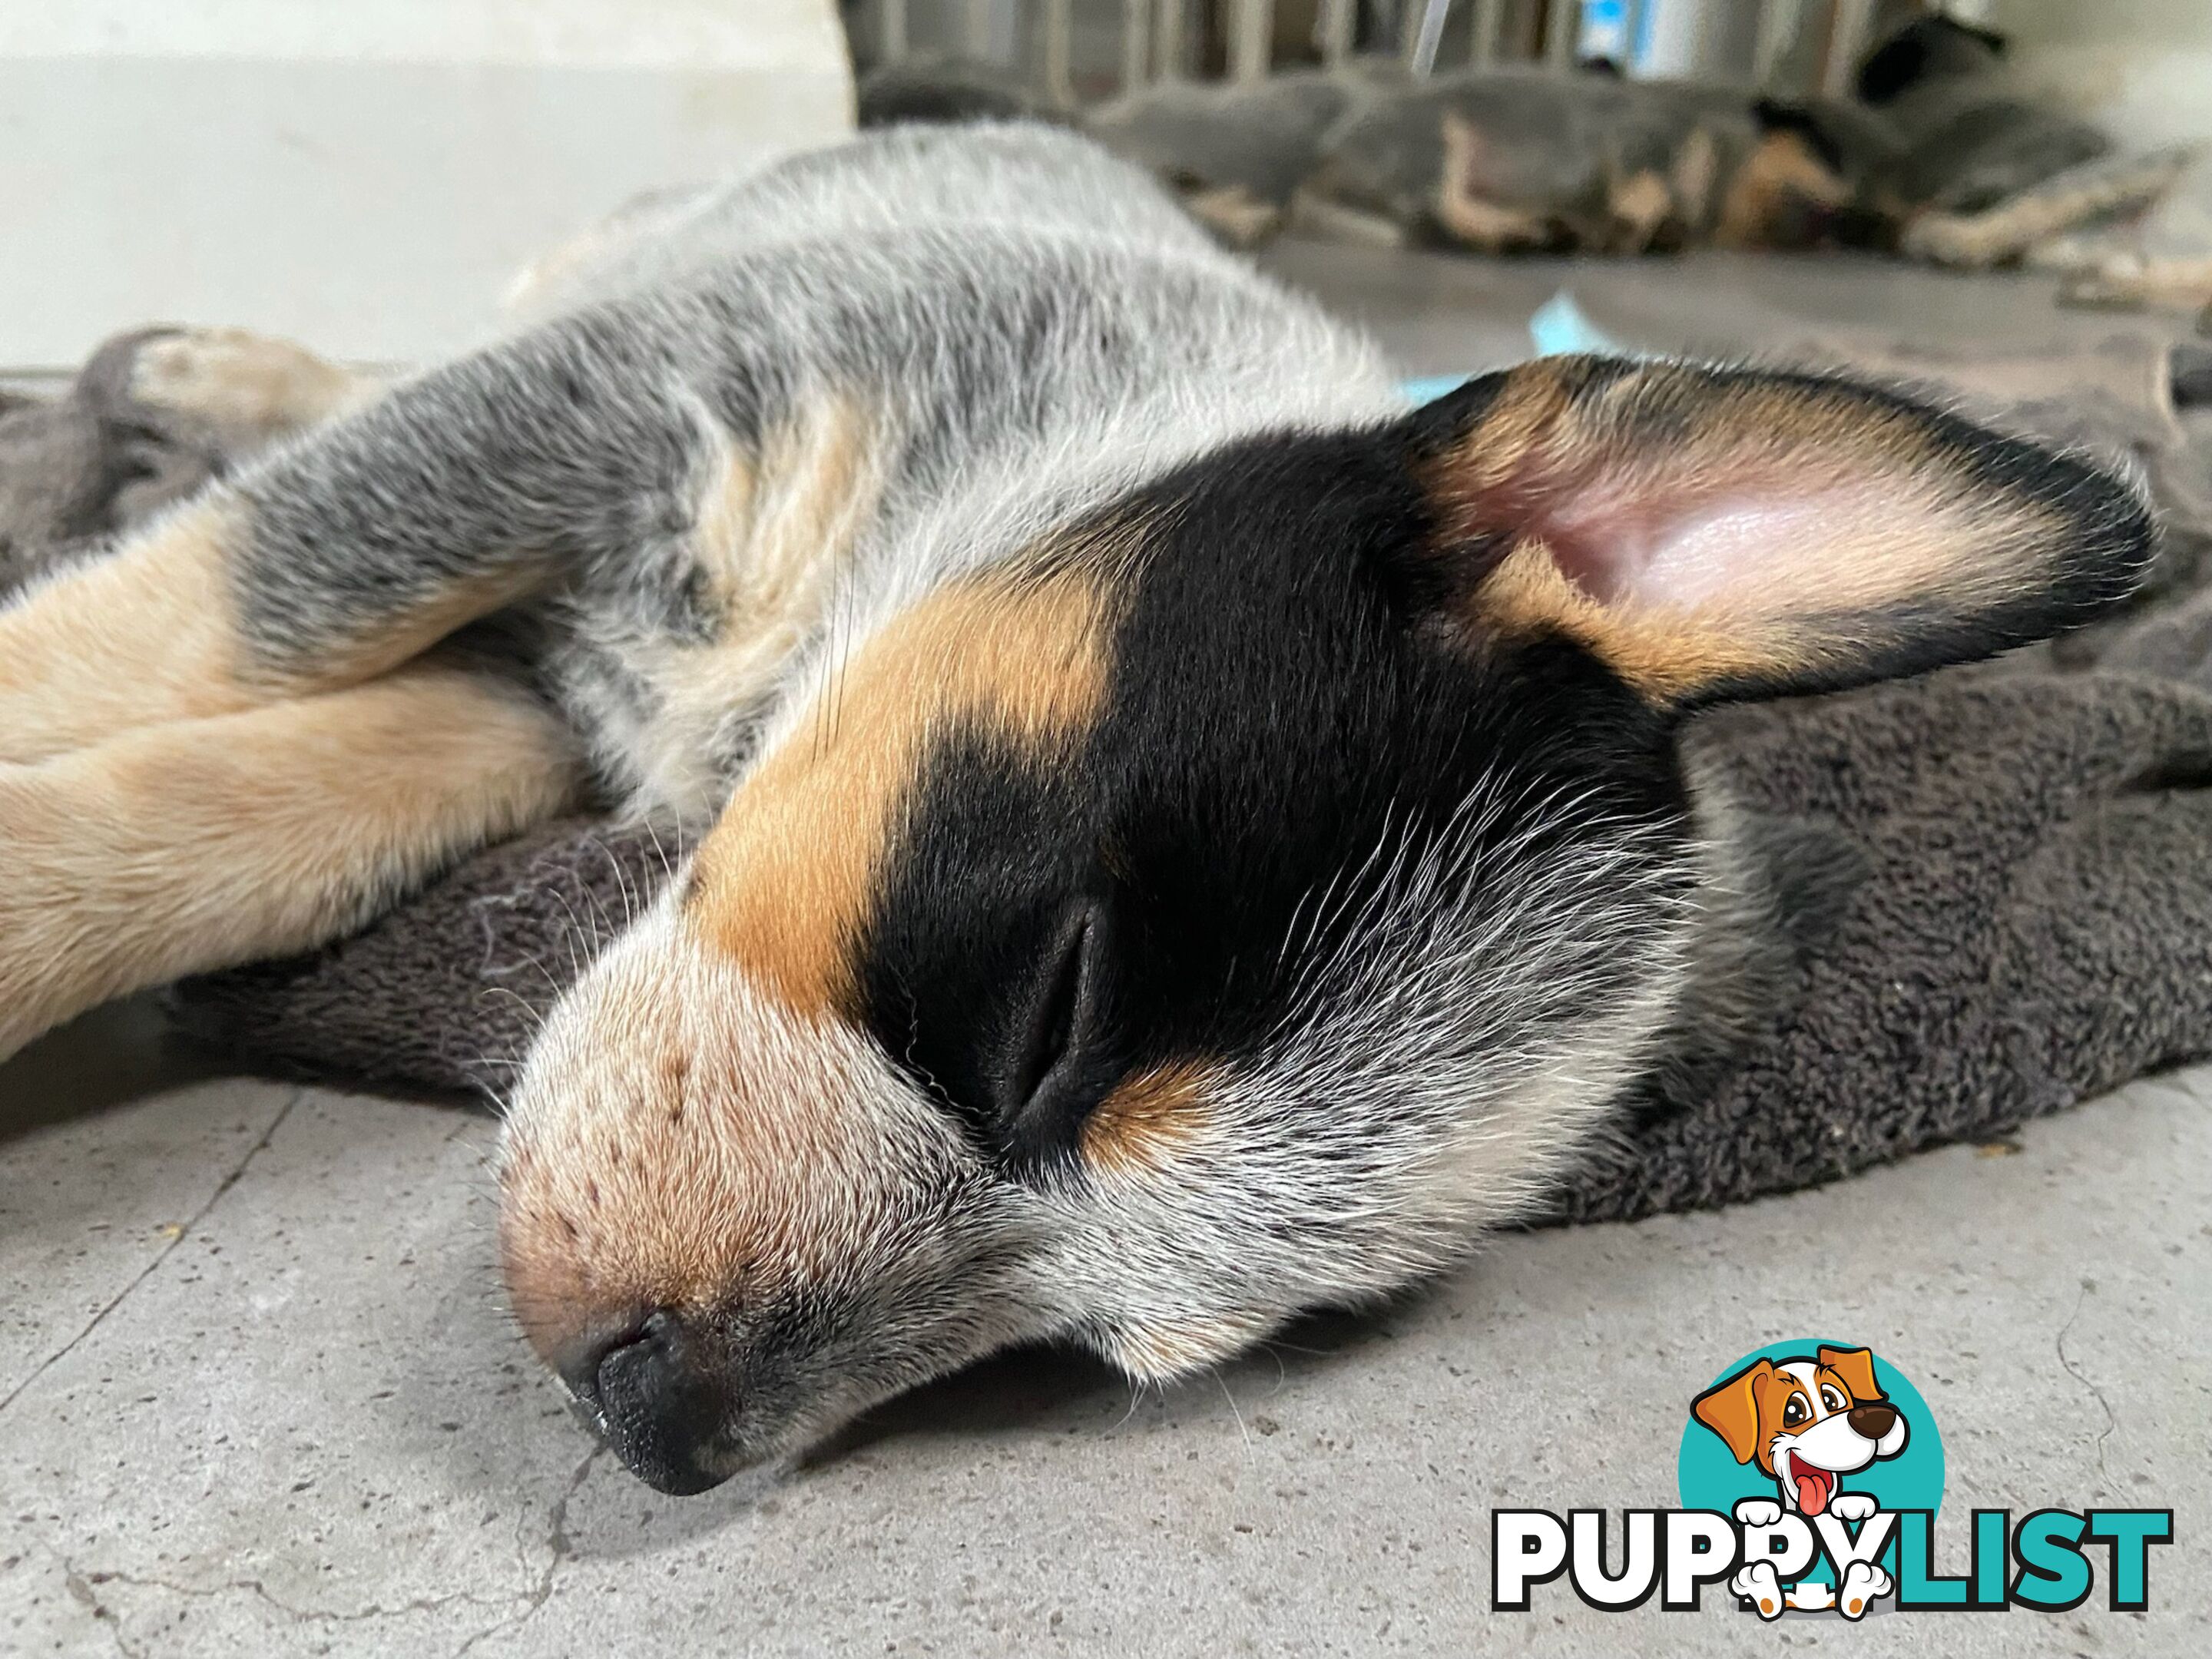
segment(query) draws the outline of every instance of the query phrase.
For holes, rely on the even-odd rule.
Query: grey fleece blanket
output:
[[[2172,526],[2156,589],[2138,614],[2021,659],[1829,697],[1717,711],[1698,720],[1686,738],[1814,869],[1821,922],[1802,939],[1799,983],[1788,1010],[1694,1098],[1632,1115],[1559,1194],[1553,1218],[1591,1221],[1726,1203],[1831,1180],[1940,1142],[1984,1139],[2155,1069],[2212,1055],[2212,591],[2197,586],[2212,534],[2212,469],[2174,412],[2172,388],[2212,380],[2203,363],[2126,342],[2068,359],[1909,365],[2002,406],[2015,423],[2134,453],[2150,475]],[[575,818],[474,855],[355,937],[305,957],[252,966],[181,986],[175,1002],[187,1028],[254,1065],[415,1091],[498,1092],[557,990],[664,877],[672,850],[646,831]],[[70,556],[228,459],[221,434],[168,430],[129,404],[116,369],[128,340],[104,351],[63,399],[0,410],[0,591],[51,559]]]

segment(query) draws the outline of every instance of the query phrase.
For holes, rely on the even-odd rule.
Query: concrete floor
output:
[[[124,1010],[55,1037],[1,1074],[0,1146],[0,1651],[13,1655],[553,1655],[581,1651],[959,1654],[1770,1650],[1777,1642],[1888,1654],[2201,1654],[2212,1597],[2212,1070],[2147,1083],[2026,1130],[2014,1151],[1954,1147],[1826,1189],[1714,1214],[1504,1237],[1476,1263],[1378,1319],[1316,1321],[1216,1377],[1142,1401],[1097,1366],[1050,1354],[1020,1354],[891,1407],[799,1471],[684,1500],[657,1497],[594,1449],[497,1305],[482,1164],[493,1125],[471,1112],[226,1077],[165,1082],[144,1012]],[[1864,1340],[1915,1379],[1938,1418],[1950,1462],[1945,1528],[1974,1507],[2174,1506],[2179,1542],[2154,1554],[2150,1614],[1887,1615],[1850,1630],[1824,1619],[1769,1632],[1712,1599],[1704,1614],[1595,1613],[1555,1585],[1524,1615],[1487,1611],[1491,1506],[1669,1506],[1687,1400],[1741,1352],[1808,1334]],[[1953,1571],[1964,1532],[1938,1529]]]
[[[1501,1238],[1474,1264],[1377,1319],[1317,1321],[1215,1377],[1143,1400],[1097,1366],[1049,1353],[1014,1356],[894,1405],[796,1471],[684,1501],[656,1497],[591,1446],[498,1305],[483,1164],[493,1125],[469,1112],[211,1074],[165,1051],[147,1008],[100,1013],[0,1068],[0,1655],[752,1653],[1770,1652],[1778,1645],[1968,1655],[2203,1653],[2212,1596],[2212,1068],[2153,1081],[2029,1128],[2008,1147],[1948,1149],[1832,1188],[1723,1212]],[[1960,1568],[1967,1509],[2172,1505],[2179,1541],[2153,1553],[2149,1614],[2072,1613],[1799,1620],[1771,1631],[1710,1599],[1704,1614],[1599,1614],[1554,1584],[1522,1615],[1488,1611],[1491,1508],[1670,1506],[1687,1402],[1724,1364],[1763,1342],[1810,1334],[1867,1342],[1917,1382],[1940,1420],[1950,1467],[1938,1565]],[[2101,331],[2106,321],[2051,312],[2046,289],[1847,267],[1692,262],[1572,271],[1591,313],[1654,343],[1766,345],[1817,327],[1896,328],[2023,343]],[[1352,299],[1418,372],[1475,366],[1520,353],[1519,319],[1568,272],[1425,260],[1363,278]],[[1279,267],[1342,289],[1337,253],[1288,249]]]

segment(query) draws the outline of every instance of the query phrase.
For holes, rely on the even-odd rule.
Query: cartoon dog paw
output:
[[[1783,1515],[1782,1506],[1773,1500],[1757,1498],[1747,1498],[1738,1501],[1734,1509],[1735,1518],[1741,1524],[1751,1528],[1771,1525],[1778,1522]]]
[[[1890,1593],[1893,1584],[1890,1576],[1881,1568],[1869,1562],[1853,1562],[1845,1569],[1838,1598],[1839,1612],[1847,1619],[1855,1620],[1862,1617],[1874,1601]]]
[[[1740,1569],[1729,1581],[1729,1588],[1738,1597],[1751,1603],[1763,1620],[1771,1620],[1779,1617],[1784,1609],[1784,1601],[1775,1569],[1771,1562],[1761,1561]]]
[[[1879,1506],[1875,1498],[1869,1494],[1845,1492],[1836,1494],[1827,1504],[1827,1511],[1844,1522],[1855,1523],[1865,1521],[1876,1513]]]

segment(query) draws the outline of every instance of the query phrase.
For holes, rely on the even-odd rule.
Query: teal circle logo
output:
[[[1945,1457],[1940,1433],[1923,1395],[1896,1367],[1862,1345],[1833,1339],[1807,1338],[1771,1344],[1740,1357],[1691,1402],[1677,1462],[1681,1506],[1733,1516],[1743,1499],[1764,1500],[1811,1519],[1829,1512],[1838,1494],[1862,1494],[1884,1510],[1938,1510],[1944,1488]],[[1829,1583],[1832,1571],[1820,1559],[1806,1577]],[[1895,1539],[1883,1550],[1882,1564],[1895,1573]]]

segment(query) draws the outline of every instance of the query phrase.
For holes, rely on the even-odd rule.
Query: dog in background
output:
[[[1940,17],[1912,21],[1881,42],[1859,68],[1856,97],[1784,96],[1740,84],[1625,79],[1602,64],[1566,75],[1532,66],[1462,70],[1416,82],[1395,59],[1358,60],[1336,71],[1291,70],[1249,86],[1169,80],[1067,118],[1160,175],[1224,241],[1249,246],[1288,225],[1340,240],[1462,247],[1480,252],[1646,253],[1700,246],[1787,250],[1835,245],[1880,248],[1946,264],[1984,266],[2014,259],[2068,230],[2157,202],[2194,157],[2187,149],[2117,158],[2106,134],[2008,74],[2002,37]],[[863,96],[863,111],[911,106],[913,82],[936,82],[939,104],[1006,93],[980,66],[951,64],[889,70],[886,96]]]
[[[1062,1340],[1152,1380],[1217,1364],[1305,1309],[1372,1300],[1460,1257],[1485,1229],[1526,1212],[1614,1114],[1755,1019],[1787,987],[1774,889],[1753,827],[1677,750],[1684,719],[1712,703],[1832,689],[1980,657],[2093,618],[2125,599],[2149,559],[2151,523],[2135,489],[2097,467],[1866,384],[1749,368],[1562,357],[1485,376],[1415,411],[1368,340],[1218,248],[1141,173],[1066,131],[1012,125],[881,131],[710,191],[647,202],[537,273],[528,321],[460,359],[380,386],[247,337],[188,330],[145,343],[124,367],[136,404],[297,432],[100,552],[47,568],[0,613],[0,1053],[107,997],[341,935],[445,862],[597,793],[702,833],[673,880],[556,1006],[514,1091],[500,1158],[501,1266],[521,1328],[627,1464],[663,1490],[690,1492],[805,1445],[879,1400],[1013,1341]]]

